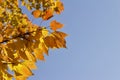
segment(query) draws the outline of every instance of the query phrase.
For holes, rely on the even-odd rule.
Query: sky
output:
[[[60,15],[56,15],[53,19],[55,19],[65,25],[63,29],[60,30],[70,35],[66,38],[67,44],[67,49],[50,50],[49,52],[49,56],[45,56],[46,60],[45,62],[41,61],[37,62],[38,69],[33,71],[35,75],[31,77],[27,80],[120,80],[120,0],[61,0],[64,4],[65,8],[64,12]],[[39,20],[34,20],[33,23],[40,24]]]

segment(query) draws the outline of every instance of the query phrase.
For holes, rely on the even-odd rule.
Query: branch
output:
[[[25,34],[20,34],[11,38],[4,40],[1,42],[0,43],[4,43],[9,41],[20,37],[20,38],[24,38],[25,40],[25,35],[30,35],[32,33],[37,31],[38,30],[42,30],[39,26],[38,29],[35,31],[29,32],[23,33]]]

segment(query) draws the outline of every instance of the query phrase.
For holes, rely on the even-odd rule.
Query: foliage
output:
[[[32,23],[25,14],[23,14],[21,9],[20,6],[27,6],[25,7],[33,13],[31,13],[34,17],[35,18],[40,18],[44,21],[50,20],[55,14],[60,14],[64,9],[63,3],[59,0],[0,0],[0,80],[12,80],[13,77],[16,80],[26,80],[28,77],[33,75],[32,71],[30,70],[36,69],[36,65],[35,64],[37,60],[45,60],[44,58],[44,54],[48,55],[48,52],[50,48],[66,48],[66,44],[65,37],[68,35],[65,33],[57,30],[63,27],[63,24],[60,23],[55,20],[51,21],[49,26],[50,28],[51,29],[47,29],[46,26],[40,26]],[[10,72],[11,70],[13,73],[13,74]]]

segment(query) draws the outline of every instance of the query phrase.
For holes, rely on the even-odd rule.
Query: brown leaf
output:
[[[62,32],[56,31],[52,33],[55,39],[55,41],[57,45],[58,48],[66,48],[66,42],[64,38],[68,35]]]
[[[56,41],[55,43],[55,38],[52,36],[48,36],[44,38],[44,41],[47,47],[54,48],[58,47],[57,46]]]

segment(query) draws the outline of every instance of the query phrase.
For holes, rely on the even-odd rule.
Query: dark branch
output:
[[[25,39],[25,35],[30,35],[32,33],[37,31],[37,30],[41,30],[41,28],[38,28],[36,31],[29,32],[23,33],[25,34],[20,34],[11,38],[4,40],[1,42],[0,43],[4,43],[17,38],[21,38]]]

